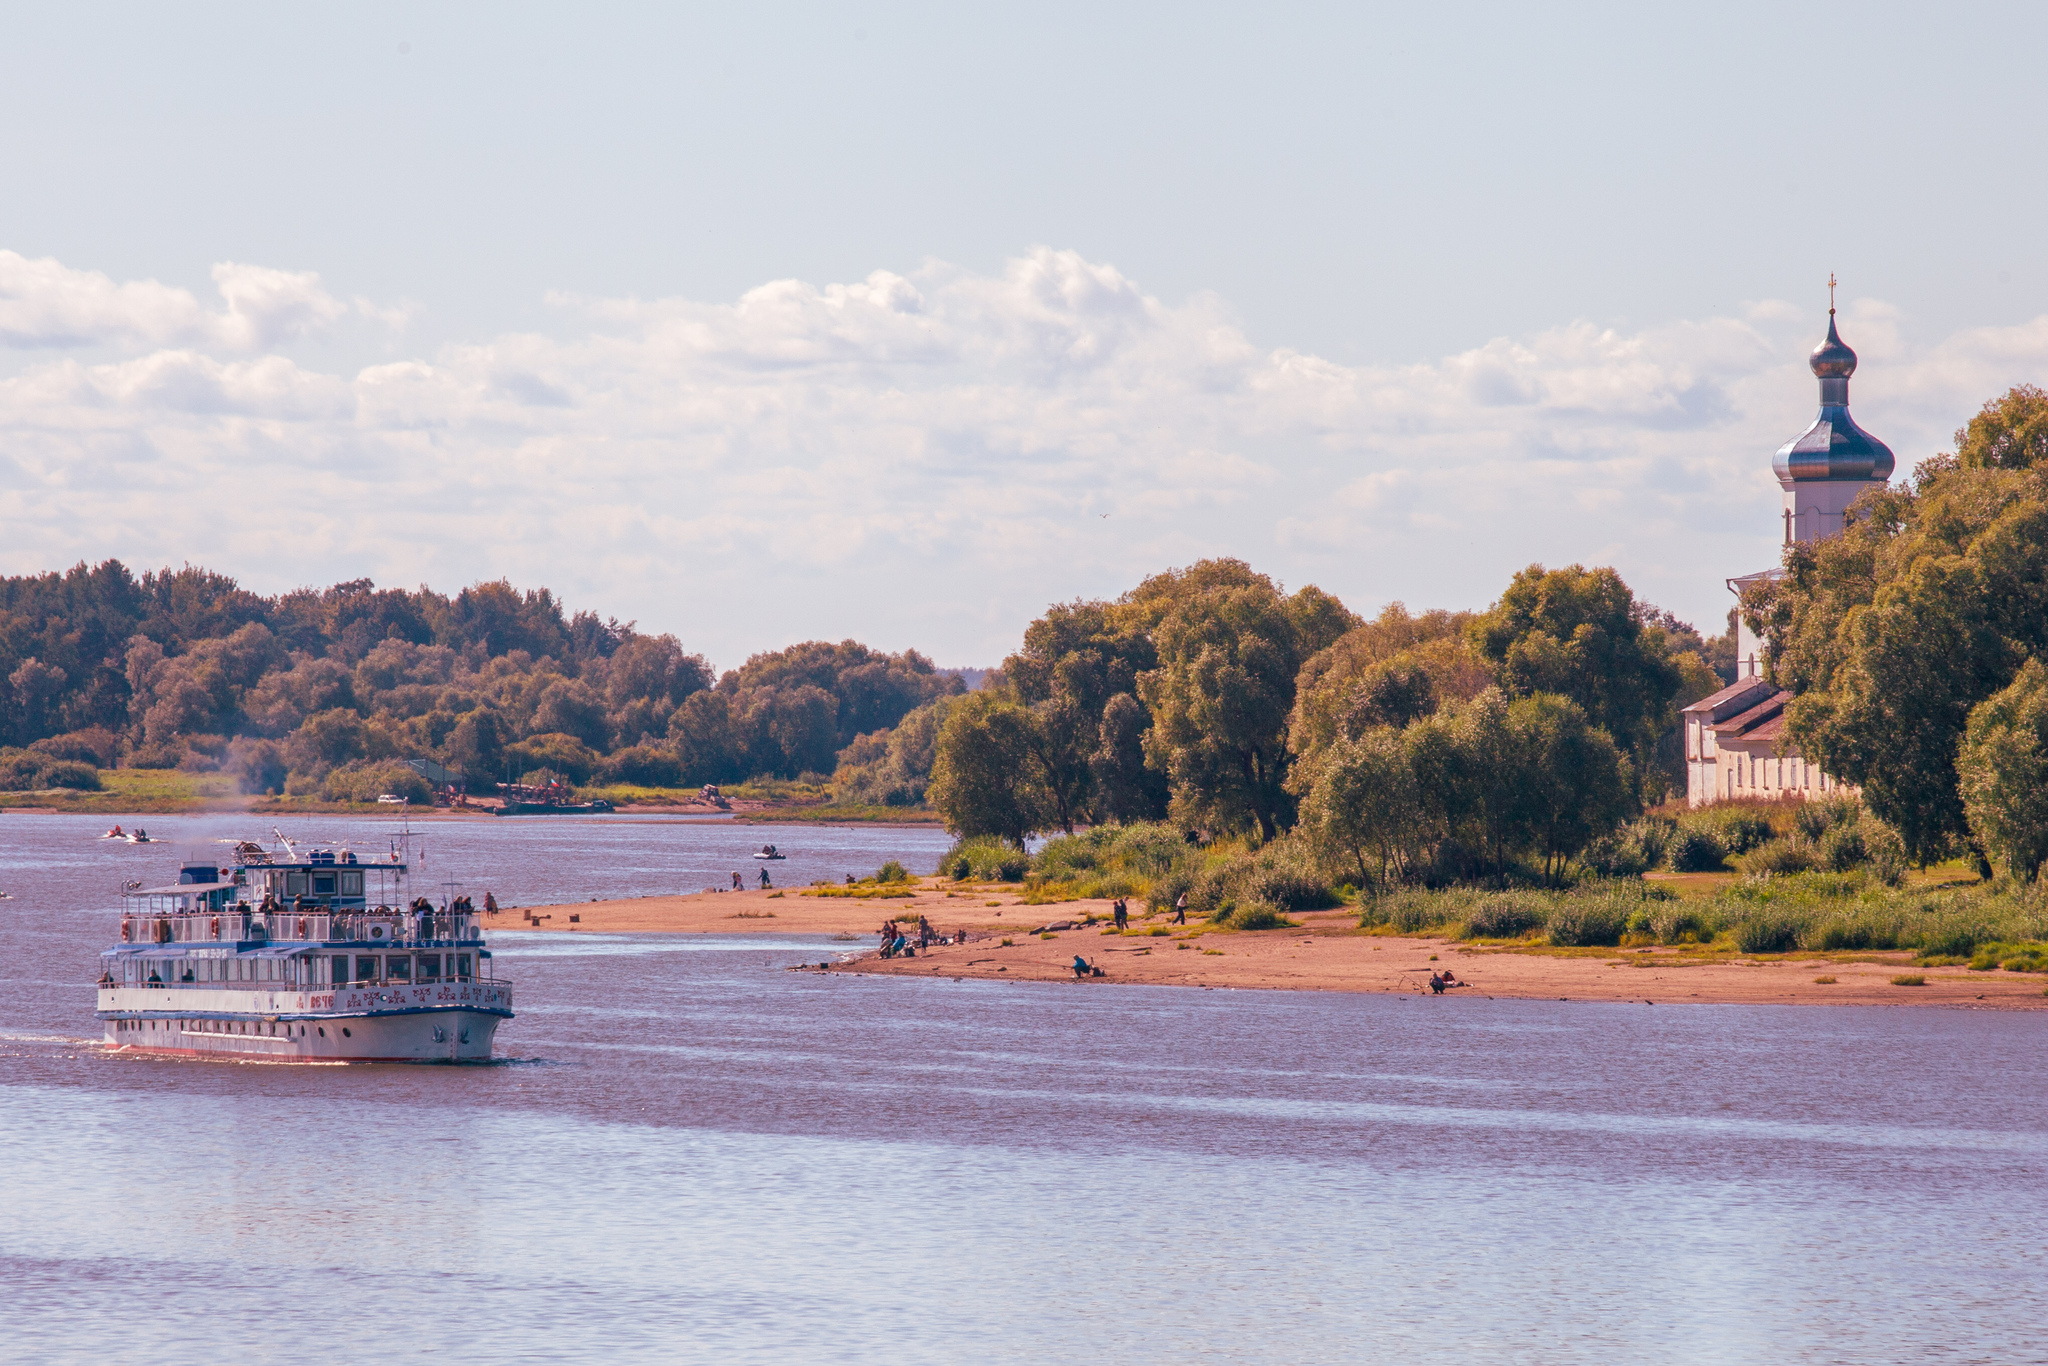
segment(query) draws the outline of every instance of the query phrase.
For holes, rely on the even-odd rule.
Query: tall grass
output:
[[[1487,891],[1469,888],[1401,890],[1366,899],[1361,909],[1361,924],[1464,939],[1522,939],[1569,947],[1627,942],[1710,945],[1725,942],[1748,954],[1910,949],[1927,958],[1969,959],[1987,945],[2005,962],[2048,961],[2023,947],[2048,939],[2048,889],[2001,884],[1922,891],[1894,889],[1866,869],[1843,873],[1819,871],[1745,878],[1709,895],[1679,899],[1653,885],[1633,880],[1588,881],[1568,890]]]

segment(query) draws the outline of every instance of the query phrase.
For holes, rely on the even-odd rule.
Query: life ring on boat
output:
[[[210,922],[210,937],[217,940],[220,936],[220,918],[217,916],[213,916]]]
[[[306,937],[308,926],[306,917],[300,916],[297,920],[296,928],[297,936],[302,939]]]
[[[125,917],[121,920],[120,935],[122,942],[130,942],[131,936],[131,924],[129,919]]]

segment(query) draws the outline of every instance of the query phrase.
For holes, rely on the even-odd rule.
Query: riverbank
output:
[[[584,932],[847,935],[847,949],[863,956],[829,970],[882,975],[1060,981],[1087,990],[1134,983],[1209,988],[1427,994],[1429,974],[1449,968],[1464,984],[1451,994],[1617,1002],[1948,1006],[1960,1009],[2048,1010],[2048,979],[2038,974],[1919,966],[1909,951],[1743,955],[1691,947],[1557,949],[1529,944],[1487,944],[1359,929],[1354,910],[1300,913],[1295,928],[1238,932],[1166,924],[1164,915],[1134,922],[1128,934],[1106,930],[1107,900],[1028,905],[1015,885],[968,887],[922,878],[896,892],[874,887],[717,892],[523,908],[496,916],[489,928]],[[880,924],[892,918],[914,925],[922,914],[944,935],[967,930],[968,943],[935,947],[912,958],[883,961],[874,951]],[[1071,964],[1077,954],[1105,968],[1105,977],[1076,981]],[[1919,978],[1919,985],[1895,984],[1898,977]]]

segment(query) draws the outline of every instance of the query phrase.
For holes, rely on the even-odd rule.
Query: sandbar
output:
[[[1120,934],[1083,919],[1107,920],[1111,903],[1098,900],[1029,905],[1012,885],[972,887],[923,878],[904,895],[881,899],[810,895],[798,888],[664,896],[511,909],[489,919],[488,929],[596,932],[851,935],[828,972],[1058,982],[1080,990],[1138,984],[1213,989],[1348,991],[1428,995],[1430,973],[1450,969],[1463,984],[1446,996],[1679,1004],[1889,1005],[2012,1010],[2048,1010],[2048,978],[2036,974],[1918,966],[1909,952],[1805,953],[1753,957],[1666,947],[1561,950],[1532,945],[1489,945],[1361,930],[1353,910],[1296,913],[1296,928],[1241,932],[1167,924],[1164,914],[1133,918],[1131,932]],[[912,958],[881,959],[877,953],[882,922],[894,918],[913,926],[922,914],[945,936],[967,931],[968,942],[931,947]],[[1078,953],[1106,975],[1077,980],[1071,966]],[[1892,977],[1924,977],[1924,985],[1894,985]],[[1032,931],[1063,922],[1071,924],[1042,937]]]

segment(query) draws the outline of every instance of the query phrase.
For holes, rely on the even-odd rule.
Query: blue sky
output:
[[[2039,249],[2048,106],[2034,68],[2048,19],[2021,7],[1410,7],[414,6],[158,8],[12,8],[0,66],[0,418],[0,568],[19,573],[115,554],[137,565],[204,562],[266,590],[357,576],[446,587],[500,574],[682,638],[720,663],[817,634],[992,663],[1049,600],[1113,594],[1163,565],[1235,553],[1292,585],[1316,581],[1353,605],[1482,606],[1526,562],[1613,562],[1646,597],[1710,626],[1727,606],[1721,579],[1771,562],[1778,529],[1768,455],[1810,420],[1815,391],[1800,362],[1824,324],[1826,275],[1840,275],[1859,417],[1912,467],[1990,396],[2048,370],[2048,265]]]

